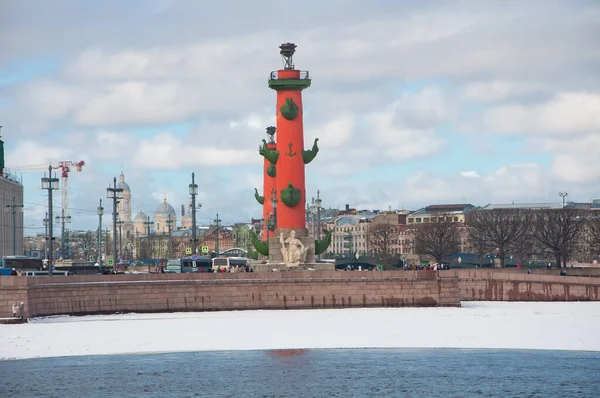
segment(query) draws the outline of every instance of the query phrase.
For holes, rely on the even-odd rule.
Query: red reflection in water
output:
[[[308,351],[305,349],[279,349],[277,350],[270,350],[269,349],[268,354],[272,356],[281,357],[296,356],[305,354]]]
[[[278,349],[276,350],[268,350],[267,352],[268,356],[272,358],[281,364],[297,366],[304,365],[309,363],[309,356],[304,355],[309,351],[306,349]]]

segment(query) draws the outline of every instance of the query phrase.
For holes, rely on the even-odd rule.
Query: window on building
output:
[[[417,223],[421,223],[422,219],[420,218],[416,218],[415,221]]]
[[[454,216],[453,220],[454,218],[454,222],[458,222],[458,217],[456,216]]]
[[[414,218],[408,218],[408,223],[413,223],[414,222]]]
[[[423,220],[423,222],[428,223],[430,219],[428,218],[430,217],[424,217]]]

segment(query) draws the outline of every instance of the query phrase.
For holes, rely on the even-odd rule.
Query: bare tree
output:
[[[535,239],[556,258],[557,267],[566,267],[567,260],[569,259],[576,245],[581,238],[586,219],[586,213],[576,209],[562,208],[564,209],[548,209],[535,212],[533,226]]]
[[[387,265],[392,265],[395,261],[394,242],[397,242],[398,236],[398,227],[395,225],[387,223],[383,223],[381,224],[374,224],[370,225],[367,235],[367,242],[369,254],[374,257],[377,261]]]
[[[83,237],[82,239],[83,247],[83,257],[86,261],[89,260],[89,256],[93,251],[92,247],[94,242],[93,236],[91,231],[87,231]]]
[[[483,267],[483,260],[485,256],[486,255],[490,253],[490,248],[485,245],[484,245],[477,241],[470,241],[473,254],[476,254],[477,256],[478,263],[479,267]]]
[[[469,233],[469,237],[476,247],[484,248],[489,252],[496,250],[501,262],[501,267],[504,267],[506,255],[510,254],[515,248],[518,245],[530,235],[531,213],[520,209],[499,209],[485,210],[481,209],[468,212],[466,219],[466,223]]]
[[[528,260],[533,256],[541,254],[542,252],[539,242],[535,239],[532,226],[530,227],[528,232],[519,240],[514,241],[509,245],[509,249],[510,253],[516,256],[517,262],[524,263]]]
[[[591,218],[586,222],[585,233],[585,242],[588,248],[589,253],[593,256],[600,256],[600,213],[599,216]]]
[[[460,244],[460,234],[459,229],[460,225],[452,220],[453,216],[443,214],[436,217],[431,217],[431,222],[418,225],[413,232],[415,237],[415,253],[422,255],[428,255],[434,258],[436,262],[441,263],[444,257],[458,251]]]

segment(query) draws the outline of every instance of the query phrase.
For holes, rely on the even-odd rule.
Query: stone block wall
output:
[[[26,317],[62,314],[85,314],[127,312],[203,311],[265,309],[288,309],[429,306],[461,306],[458,294],[458,281],[455,271],[447,271],[443,276],[435,272],[399,271],[374,272],[299,271],[280,273],[169,274],[67,276],[59,277],[11,277],[19,286],[26,299]],[[0,317],[8,315],[10,295],[15,293],[2,278],[0,290],[5,298],[0,303]]]
[[[260,309],[294,309],[425,306],[460,306],[460,300],[516,301],[600,301],[600,278],[515,273],[493,270],[399,271],[380,272],[366,271],[304,271],[252,273],[216,273],[58,276],[52,277],[0,277],[0,317],[12,317],[12,303],[25,301],[25,312],[27,317],[61,314],[83,314],[129,312],[204,311]]]
[[[457,270],[458,274],[461,300],[512,301],[600,301],[599,291],[600,285],[600,278],[588,277],[566,276],[538,274],[529,274],[518,272],[498,272],[494,270]]]

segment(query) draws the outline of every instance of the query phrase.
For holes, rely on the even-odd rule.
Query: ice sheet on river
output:
[[[279,310],[110,315],[74,317],[65,316],[33,319],[29,323],[20,325],[0,325],[0,359],[131,353],[215,350],[285,349],[306,348],[385,348],[410,347],[529,349],[547,349],[600,351],[600,302],[463,302],[463,308],[388,308],[320,310]]]

